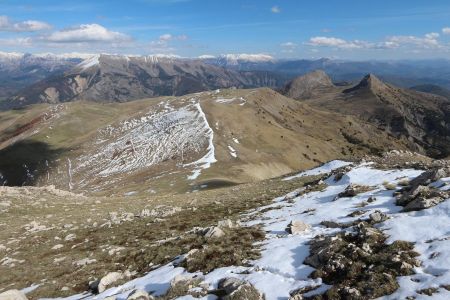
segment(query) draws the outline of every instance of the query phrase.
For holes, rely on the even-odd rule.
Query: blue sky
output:
[[[279,58],[309,58],[328,57],[348,59],[389,59],[450,58],[450,0],[381,0],[375,1],[357,0],[255,0],[229,1],[209,0],[149,0],[105,1],[22,0],[10,1],[0,0],[0,51],[11,51],[36,53],[45,52],[63,53],[68,52],[147,54],[163,53],[191,57],[229,53],[263,53]]]

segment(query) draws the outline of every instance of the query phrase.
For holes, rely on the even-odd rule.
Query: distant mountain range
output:
[[[61,55],[47,54],[34,55],[30,54],[0,52],[0,99],[12,96],[20,90],[28,86],[48,77],[63,73],[86,59],[92,55],[74,53]]]
[[[402,61],[351,61],[333,60],[324,58],[315,60],[279,60],[267,54],[229,54],[217,56],[203,56],[191,59],[170,55],[136,56],[112,55],[100,55],[101,59],[98,68],[103,76],[93,76],[93,71],[80,69],[77,65],[94,60],[99,55],[73,53],[69,54],[28,54],[0,52],[0,100],[8,98],[10,102],[2,107],[13,107],[38,102],[55,100],[51,89],[47,91],[51,94],[45,96],[45,90],[52,87],[58,89],[60,101],[68,101],[88,95],[93,97],[97,101],[123,101],[143,97],[151,97],[161,95],[178,95],[203,90],[232,87],[263,87],[280,88],[293,78],[319,69],[325,71],[337,85],[356,82],[367,73],[377,74],[383,81],[402,87],[432,85],[444,90],[450,89],[450,60]],[[62,78],[74,80],[77,74],[84,78],[89,78],[89,83],[96,85],[89,87],[90,92],[78,85],[77,89],[83,89],[83,93],[74,92],[64,86],[71,83],[61,83]],[[112,91],[104,81],[109,80],[116,84],[111,78],[112,75],[120,75],[121,79],[117,89]],[[131,76],[127,81],[133,88],[133,93],[124,92],[126,86],[122,87],[124,77]],[[16,95],[15,100],[25,97],[21,102],[14,101],[15,105],[10,101]],[[28,99],[38,94],[45,99]],[[131,67],[118,61],[131,62]],[[169,61],[174,68],[168,66]],[[152,82],[147,82],[150,77]]]
[[[112,55],[96,55],[72,67],[64,72],[50,76],[18,92],[16,96],[10,98],[2,103],[3,108],[14,108],[37,103],[58,103],[76,100],[87,100],[97,102],[124,102],[138,99],[161,96],[176,96],[221,88],[242,88],[265,87],[276,88],[284,83],[287,77],[266,71],[237,71],[206,63],[202,60],[196,60],[184,59],[167,56],[144,56],[140,57]]]

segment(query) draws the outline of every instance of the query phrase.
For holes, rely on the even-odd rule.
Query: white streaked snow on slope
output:
[[[213,141],[214,137],[214,132],[209,125],[208,121],[204,112],[203,111],[199,102],[198,101],[195,105],[203,122],[204,127],[206,132],[208,136],[208,142],[207,153],[200,159],[192,163],[186,165],[184,166],[189,166],[193,165],[197,167],[195,169],[192,173],[187,179],[194,180],[201,174],[201,170],[209,168],[211,164],[217,161],[215,157],[215,149]]]
[[[321,283],[320,279],[307,278],[314,269],[302,263],[309,254],[309,243],[316,235],[335,233],[340,229],[325,228],[319,224],[324,221],[348,222],[367,217],[372,212],[379,210],[389,215],[390,219],[380,225],[390,236],[389,241],[404,240],[415,242],[415,250],[421,253],[422,266],[416,269],[417,274],[398,278],[400,289],[385,299],[403,299],[407,296],[413,296],[417,299],[431,299],[425,295],[417,294],[417,290],[434,286],[439,289],[439,293],[433,295],[433,299],[450,299],[450,292],[438,286],[450,283],[450,201],[448,200],[433,208],[417,212],[405,213],[401,212],[402,208],[395,205],[394,191],[386,189],[383,184],[386,181],[397,184],[403,179],[411,179],[421,174],[423,171],[409,169],[403,170],[375,170],[367,164],[361,164],[353,168],[337,182],[331,177],[324,181],[329,185],[323,190],[307,193],[293,199],[293,203],[284,200],[287,196],[292,197],[295,192],[276,198],[272,204],[249,212],[243,216],[245,226],[261,224],[266,232],[266,239],[262,244],[261,258],[253,262],[251,267],[236,266],[217,269],[206,275],[204,281],[210,285],[210,289],[214,289],[221,278],[228,277],[237,277],[248,281],[265,294],[267,300],[289,299],[289,291],[302,287]],[[187,274],[184,269],[175,267],[170,263],[126,284],[109,290],[97,296],[89,296],[84,299],[102,299],[115,293],[118,300],[124,299],[135,288],[142,288],[148,291],[156,291],[157,295],[163,294],[168,288],[172,278],[179,274]],[[311,225],[311,229],[303,235],[287,235],[284,230],[290,220],[301,220]],[[336,198],[351,183],[369,185],[373,189],[351,198]],[[335,161],[307,172],[311,174],[322,174],[349,163]],[[364,216],[350,217],[350,213],[360,209],[359,204],[365,200],[373,196],[375,200],[364,207]],[[323,283],[320,292],[324,291],[329,287]],[[431,254],[436,252],[440,254],[432,258]],[[70,299],[79,299],[83,296],[79,295]],[[179,299],[192,299],[186,296]],[[266,211],[270,207],[276,209]],[[449,182],[448,178],[442,181]],[[264,211],[261,216],[257,214]]]
[[[206,154],[198,160],[184,165],[194,167],[194,173],[199,175],[202,169],[208,168],[216,160],[214,155],[213,132],[208,123],[206,117],[197,100],[175,109],[168,101],[159,103],[159,107],[140,117],[124,121],[116,126],[109,126],[102,130],[99,135],[92,153],[88,153],[79,158],[76,168],[76,172],[87,172],[93,176],[100,176],[105,177],[138,170],[156,165],[174,158],[177,162],[184,162],[194,154],[198,155],[206,150]]]

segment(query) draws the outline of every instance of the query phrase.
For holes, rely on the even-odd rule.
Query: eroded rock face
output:
[[[311,254],[304,262],[317,269],[312,273],[311,278],[321,278],[324,282],[333,286],[323,295],[315,296],[315,299],[370,299],[393,293],[398,287],[396,276],[413,275],[413,266],[418,266],[419,262],[414,258],[419,255],[413,251],[413,244],[401,241],[397,241],[389,245],[385,244],[386,238],[382,232],[365,222],[361,222],[353,227],[355,233],[340,233],[334,236],[320,236],[315,238],[311,245]],[[298,297],[292,299],[303,299]]]

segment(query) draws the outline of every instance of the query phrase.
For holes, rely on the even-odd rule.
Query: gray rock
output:
[[[224,300],[263,300],[265,299],[264,295],[257,290],[254,286],[247,282],[247,283],[241,285],[234,291],[230,294],[224,297]]]
[[[124,274],[120,272],[111,272],[106,275],[99,280],[94,281],[89,284],[89,288],[95,293],[100,293],[104,292],[107,288],[111,287],[115,283],[120,280],[124,278]]]
[[[369,216],[370,219],[372,224],[379,223],[385,221],[387,218],[386,214],[383,213],[379,211],[372,212]]]
[[[295,220],[290,222],[285,230],[289,233],[292,234],[301,234],[305,232],[311,228],[311,226],[299,220]]]
[[[225,235],[225,232],[223,230],[218,227],[211,227],[205,234],[204,236],[208,239],[213,238],[219,238]]]
[[[242,280],[237,278],[231,277],[228,278],[225,278],[221,279],[218,283],[218,289],[223,290],[224,290],[226,294],[230,294],[235,291],[238,287],[246,283]]]

